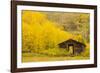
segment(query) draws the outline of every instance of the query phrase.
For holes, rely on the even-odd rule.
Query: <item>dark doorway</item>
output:
[[[70,54],[74,54],[74,45],[72,44],[68,44],[68,50]]]

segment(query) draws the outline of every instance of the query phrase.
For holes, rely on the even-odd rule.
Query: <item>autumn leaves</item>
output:
[[[78,34],[77,36],[72,34],[72,33],[65,31],[64,27],[62,26],[57,26],[60,25],[60,24],[51,20],[49,20],[47,16],[49,15],[45,12],[33,11],[29,11],[25,10],[23,11],[22,12],[22,43],[23,41],[22,45],[22,49],[23,51],[28,50],[29,50],[34,53],[40,53],[52,55],[63,55],[67,53],[67,52],[68,51],[59,49],[58,44],[62,42],[71,38],[78,41],[82,41],[83,39],[82,35],[80,35]]]

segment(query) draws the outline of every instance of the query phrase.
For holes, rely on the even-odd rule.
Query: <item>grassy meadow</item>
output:
[[[39,11],[23,10],[22,13],[22,62],[33,62],[50,61],[55,61],[72,60],[82,60],[89,59],[90,53],[90,30],[89,21],[90,15],[87,13],[83,13],[61,12],[47,12]],[[86,46],[85,51],[80,54],[74,56],[69,54],[71,53],[65,49],[59,47],[58,44],[64,41],[69,40],[67,39],[72,39],[80,42],[85,44]]]

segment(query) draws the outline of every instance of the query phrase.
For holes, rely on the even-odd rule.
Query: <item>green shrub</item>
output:
[[[68,51],[65,50],[67,49],[61,48],[51,48],[47,49],[41,49],[34,53],[43,54],[49,56],[64,56],[68,55]]]
[[[86,48],[84,52],[81,53],[81,56],[88,57],[90,56],[90,49],[88,48]]]

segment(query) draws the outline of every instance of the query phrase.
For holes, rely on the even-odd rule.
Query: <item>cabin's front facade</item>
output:
[[[84,51],[86,46],[84,46],[86,45],[82,43],[75,40],[70,39],[68,40],[63,42],[59,44],[58,44],[60,48],[63,48],[67,50],[67,51],[71,51],[70,55],[71,54],[76,55],[74,54],[79,54]]]

